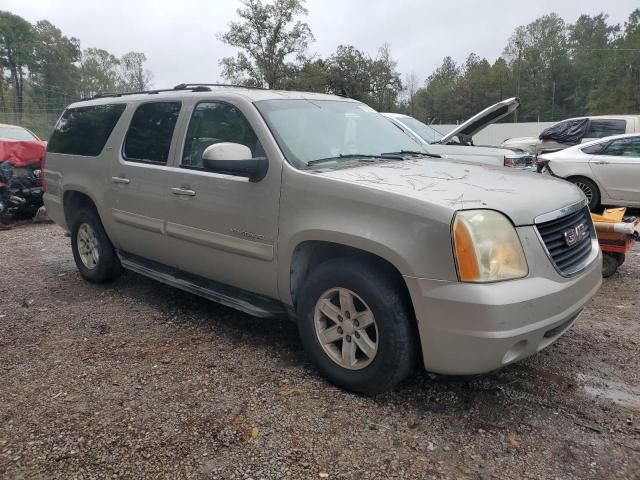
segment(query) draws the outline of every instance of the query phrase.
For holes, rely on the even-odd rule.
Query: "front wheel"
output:
[[[416,362],[418,351],[418,338],[412,313],[407,300],[398,285],[390,280],[391,276],[382,269],[377,269],[355,260],[335,259],[321,264],[312,271],[301,290],[298,304],[299,326],[302,341],[309,356],[320,372],[334,384],[360,394],[375,395],[392,389],[410,374]]]

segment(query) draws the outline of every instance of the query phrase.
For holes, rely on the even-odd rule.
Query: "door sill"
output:
[[[224,284],[196,275],[185,272],[169,266],[118,250],[118,255],[124,268],[152,279],[240,311],[256,317],[269,318],[287,316],[291,317],[292,310],[277,300]]]

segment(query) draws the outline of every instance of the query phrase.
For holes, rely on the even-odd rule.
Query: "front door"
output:
[[[251,124],[260,124],[261,119],[251,104],[240,106],[224,101],[202,101],[193,107],[177,168],[171,171],[168,182],[169,200],[166,230],[170,247],[176,256],[178,267],[185,271],[260,294],[277,297],[275,260],[282,163],[270,161],[267,176],[258,182],[250,182],[245,178],[208,172],[203,169],[202,154],[207,147],[215,143],[228,142],[242,144],[250,148],[254,158],[267,156],[262,146],[267,131],[263,124],[257,129]],[[261,132],[262,140],[256,133]]]
[[[590,166],[597,180],[606,190],[610,198],[631,202],[640,202],[640,137],[634,137],[620,138],[613,141],[599,153],[594,155],[590,161]]]
[[[172,155],[173,136],[182,103],[173,101],[143,103],[138,106],[133,114],[123,145],[111,170],[111,218],[118,246],[121,250],[169,265],[174,265],[174,258],[169,252],[166,235],[164,231],[168,204],[168,170],[167,163]]]

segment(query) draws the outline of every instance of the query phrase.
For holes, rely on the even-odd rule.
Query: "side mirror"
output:
[[[202,156],[204,169],[211,172],[244,177],[248,178],[250,182],[256,182],[262,180],[266,175],[268,168],[268,160],[264,157],[252,158],[252,154],[250,149],[244,145],[235,143],[218,143],[209,146],[204,151]]]

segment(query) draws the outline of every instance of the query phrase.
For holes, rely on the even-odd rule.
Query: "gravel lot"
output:
[[[466,378],[437,378],[421,372],[395,392],[375,399],[357,397],[325,383],[306,361],[293,323],[256,319],[129,273],[110,286],[94,286],[82,280],[73,263],[68,239],[56,225],[31,225],[0,233],[0,478],[233,478],[237,479],[304,478],[499,478],[640,478],[640,248],[636,248],[616,275],[607,281],[573,328],[552,347],[532,358],[489,375]]]

